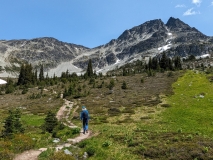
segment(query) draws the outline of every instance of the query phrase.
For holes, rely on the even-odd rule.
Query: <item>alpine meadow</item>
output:
[[[117,39],[112,39],[109,43],[93,48],[89,48],[79,45],[63,42],[51,37],[38,38],[27,40],[0,40],[0,76],[2,80],[0,86],[0,160],[26,160],[30,159],[47,160],[130,160],[166,160],[208,160],[213,159],[213,93],[213,38],[202,33],[197,29],[190,26],[177,18],[170,17],[166,24],[160,19],[150,20],[140,25],[124,31]],[[82,130],[82,122],[79,115],[85,107],[88,111],[88,130]]]

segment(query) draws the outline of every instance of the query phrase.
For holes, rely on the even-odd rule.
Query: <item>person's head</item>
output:
[[[82,106],[82,110],[86,110],[86,107],[84,106]]]

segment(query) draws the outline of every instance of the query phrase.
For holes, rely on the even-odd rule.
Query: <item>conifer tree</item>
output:
[[[58,121],[55,114],[50,111],[47,113],[46,119],[45,117],[45,121],[43,127],[44,131],[46,131],[50,133],[52,133],[54,128],[57,126],[58,122]]]
[[[152,67],[152,58],[150,56],[148,64],[148,68],[149,70],[152,69],[153,65]]]
[[[37,76],[38,73],[36,68],[34,75],[35,81],[39,80],[38,79],[38,74]]]
[[[168,66],[169,70],[174,70],[173,64],[171,59],[169,57],[168,60]]]
[[[152,69],[155,70],[159,70],[160,67],[159,64],[157,57],[154,57],[152,60]]]
[[[125,68],[123,68],[123,76],[127,76],[127,72]]]
[[[31,64],[26,64],[25,67],[25,75],[24,84],[29,84],[33,82],[33,75],[32,68]]]
[[[127,85],[125,81],[123,81],[121,88],[123,89],[127,89]]]
[[[160,67],[165,70],[167,70],[169,68],[168,63],[168,59],[165,53],[165,51],[162,55],[161,59],[160,60]]]
[[[15,89],[13,81],[11,78],[7,78],[7,84],[5,86],[5,92],[6,94],[13,93],[13,92]]]
[[[30,84],[34,82],[34,75],[33,73],[31,64],[22,64],[20,71],[18,80],[17,85],[23,85]]]
[[[44,80],[44,74],[43,65],[41,65],[39,76],[39,80],[42,81]]]
[[[114,79],[111,79],[108,87],[111,91],[115,85]]]
[[[36,84],[37,80],[37,70],[34,71],[36,72],[32,72],[32,84]]]
[[[93,74],[92,62],[90,58],[89,60],[87,70],[86,74],[87,74],[88,77],[92,77],[94,73]]]
[[[23,63],[21,66],[21,67],[18,80],[17,85],[21,85],[24,84],[25,74],[25,67]]]
[[[7,118],[5,120],[4,128],[3,133],[2,131],[4,137],[12,136],[13,134],[18,133],[22,133],[24,132],[24,128],[22,126],[21,121],[20,123],[21,114],[20,110],[16,109],[15,111],[9,110],[9,114]]]
[[[181,60],[179,56],[178,56],[174,58],[174,63],[175,69],[179,70],[183,68],[182,67]]]
[[[65,74],[66,78],[70,77],[69,76],[69,73],[68,68]]]

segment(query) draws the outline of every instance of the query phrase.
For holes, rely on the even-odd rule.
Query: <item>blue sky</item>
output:
[[[162,19],[162,21],[166,23],[170,16],[180,19],[191,26],[196,28],[208,36],[213,36],[213,0],[0,0],[0,40],[23,39],[29,39],[41,37],[53,37],[61,41],[83,45],[92,48],[107,43],[112,39],[116,39],[125,30],[141,24],[149,20],[158,19]]]

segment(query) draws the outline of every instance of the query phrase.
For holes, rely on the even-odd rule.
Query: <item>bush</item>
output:
[[[78,147],[82,148],[86,147],[87,143],[87,141],[80,141],[82,142],[78,143]]]
[[[75,134],[79,134],[81,129],[79,128],[73,128],[72,130],[72,134],[75,135]]]
[[[66,155],[63,151],[57,151],[59,152],[55,152],[51,157],[50,155],[49,160],[75,160],[75,158],[74,157],[70,155]]]
[[[127,89],[127,85],[125,81],[123,81],[123,83],[121,87],[123,89]]]
[[[55,127],[57,126],[58,122],[57,118],[56,118],[55,114],[50,111],[49,111],[45,119],[45,122],[43,126],[42,127],[43,130],[48,132],[51,133],[52,133]]]
[[[55,129],[54,129],[53,133],[53,137],[58,138],[64,138],[65,139],[73,137],[75,135],[80,133],[80,128],[73,128],[65,127],[61,130],[60,131],[58,127]]]
[[[12,148],[12,143],[9,141],[4,140],[0,141],[0,151],[2,149],[6,149],[6,148],[11,150]]]
[[[26,94],[28,91],[27,87],[26,89],[25,87],[22,91],[22,94]]]
[[[34,147],[35,143],[31,138],[23,134],[17,134],[12,141],[13,145],[13,150],[18,153],[21,152],[32,149]]]
[[[5,148],[2,150],[0,150],[0,159],[3,160],[12,160],[13,158],[13,154],[9,149]]]
[[[88,156],[93,156],[95,154],[96,148],[92,146],[91,146],[87,148],[86,149],[87,154],[88,152]]]
[[[174,76],[174,73],[171,71],[167,73],[167,77],[171,77]]]
[[[48,148],[46,151],[42,152],[39,156],[39,160],[47,160],[48,158],[53,156],[55,151],[55,149],[51,148],[52,149]]]
[[[89,82],[89,84],[95,84],[95,79],[93,78],[91,78]]]
[[[14,86],[10,85],[9,85],[7,86],[6,87],[6,91],[5,92],[6,94],[13,93],[15,89]]]
[[[108,147],[112,145],[112,142],[108,141],[105,141],[102,145],[102,147]]]

